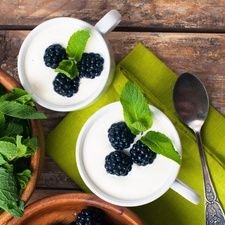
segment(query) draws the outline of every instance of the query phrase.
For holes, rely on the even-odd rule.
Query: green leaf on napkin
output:
[[[164,156],[173,160],[179,164],[181,164],[181,158],[177,151],[176,151],[172,142],[167,136],[159,132],[153,131],[149,131],[146,135],[141,138],[141,141],[146,145],[153,151]]]
[[[151,111],[142,93],[137,87],[137,86],[130,82],[127,82],[123,88],[120,95],[120,101],[123,107],[124,118],[127,125],[133,134],[137,135],[141,132],[148,130],[152,125],[153,121],[152,120]]]

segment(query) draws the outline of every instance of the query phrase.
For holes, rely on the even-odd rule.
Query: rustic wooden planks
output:
[[[112,9],[117,9],[122,14],[123,19],[119,27],[123,28],[140,30],[141,27],[150,30],[170,30],[178,31],[187,29],[212,32],[213,31],[225,31],[224,23],[225,21],[224,15],[225,1],[213,0],[201,0],[197,1],[193,0],[186,1],[180,0],[149,0],[145,1],[137,0],[121,0],[109,1],[101,0],[97,1],[55,0],[38,0],[34,1],[24,0],[20,0],[16,1],[12,0],[0,0],[0,28],[5,29],[9,28],[18,29],[19,27],[30,28],[42,22],[47,19],[62,16],[76,17],[87,21],[94,25],[105,13]]]

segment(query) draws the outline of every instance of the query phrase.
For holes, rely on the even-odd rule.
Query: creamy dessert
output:
[[[153,163],[143,167],[135,164],[132,165],[132,169],[127,176],[117,176],[107,173],[104,167],[105,161],[105,157],[111,152],[115,150],[111,145],[107,137],[109,128],[113,123],[123,121],[124,121],[121,103],[113,103],[98,111],[92,118],[88,120],[79,136],[77,146],[78,167],[83,179],[92,191],[100,197],[112,203],[127,206],[140,205],[154,200],[165,192],[169,188],[176,178],[180,166],[172,160],[158,154]],[[163,113],[154,107],[150,106],[153,113],[153,125],[151,129],[162,133],[169,137],[174,144],[176,150],[181,154],[181,148],[178,134],[170,121]],[[135,138],[136,140],[140,139],[140,135]]]
[[[45,26],[43,25],[43,29],[39,28],[33,32],[33,36],[28,38],[22,47],[21,51],[24,50],[23,56],[20,57],[21,59],[19,63],[19,74],[25,89],[32,93],[35,100],[42,105],[42,102],[48,102],[49,104],[65,106],[82,102],[89,102],[96,97],[106,84],[111,67],[110,62],[110,55],[106,44],[102,36],[97,31],[87,24],[78,20],[73,21],[65,19],[55,21],[57,22]],[[84,30],[86,29],[91,33],[86,46],[83,52],[92,52],[99,53],[104,59],[104,67],[100,76],[93,79],[81,79],[78,92],[70,98],[65,97],[58,94],[53,90],[53,81],[57,73],[52,69],[45,66],[43,59],[44,53],[46,49],[49,46],[53,44],[59,44],[65,48],[66,48],[69,39],[73,33],[79,30]]]

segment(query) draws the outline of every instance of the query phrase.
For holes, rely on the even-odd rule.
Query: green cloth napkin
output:
[[[163,196],[151,203],[142,206],[130,208],[136,213],[149,225],[172,225],[176,224],[183,225],[204,225],[204,208],[203,181],[199,155],[195,138],[194,133],[179,120],[173,107],[172,94],[173,89],[177,76],[153,54],[141,44],[138,44],[116,68],[115,76],[112,84],[106,93],[96,102],[92,105],[84,109],[78,111],[70,112],[48,136],[46,140],[46,152],[84,191],[89,191],[80,176],[76,165],[75,156],[75,151],[76,141],[80,130],[85,122],[96,110],[109,103],[118,101],[120,92],[125,83],[129,80],[136,84],[140,87],[147,99],[149,104],[151,104],[158,108],[168,116],[175,126],[179,134],[181,140],[183,152],[183,160],[180,172],[178,178],[179,178],[198,192],[202,196],[202,200],[198,206],[191,203],[172,190],[168,190]],[[225,118],[214,109],[210,107],[208,118],[202,130],[202,137],[209,167],[216,191],[224,209],[225,209]]]

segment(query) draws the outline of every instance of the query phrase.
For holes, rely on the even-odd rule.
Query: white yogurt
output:
[[[106,154],[107,155],[114,150],[108,140],[107,131],[111,124],[115,122],[124,121],[123,117],[122,108],[116,103],[117,106],[110,110],[100,113],[100,116],[91,118],[84,127],[78,139],[77,145],[81,149],[77,149],[78,153],[77,157],[78,167],[83,179],[92,191],[100,197],[110,202],[118,205],[129,206],[140,205],[152,201],[164,193],[171,185],[176,177],[179,170],[179,165],[173,161],[161,155],[158,155],[153,163],[143,167],[133,164],[132,169],[127,176],[121,176],[111,175],[107,173],[104,167]],[[151,130],[160,131],[170,138],[179,152],[181,151],[179,139],[175,129],[167,117],[154,107],[150,107],[154,113],[153,119],[154,121]]]
[[[58,19],[47,21],[32,31],[23,44],[21,48],[21,57],[19,54],[19,74],[22,83],[27,91],[33,94],[34,99],[40,104],[45,106],[45,102],[54,105],[64,106],[75,105],[86,101],[87,103],[92,102],[107,83],[107,81],[110,71],[110,53],[103,37],[90,25],[82,21],[69,18],[58,18]],[[52,69],[45,66],[43,58],[45,50],[47,47],[53,44],[61,44],[65,49],[71,35],[78,30],[90,30],[90,35],[84,52],[93,52],[98,53],[105,59],[103,71],[100,76],[93,79],[82,78],[80,81],[79,91],[70,98],[61,96],[54,91],[53,86],[53,81],[57,73]]]

